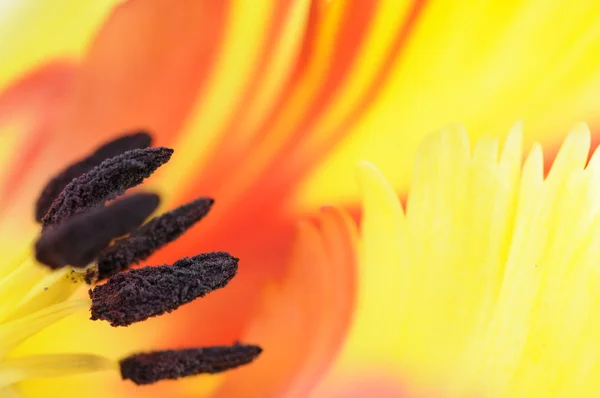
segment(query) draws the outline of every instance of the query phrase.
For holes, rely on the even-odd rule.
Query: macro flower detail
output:
[[[232,346],[221,346],[173,351],[162,351],[133,355],[121,361],[122,374],[124,379],[130,379],[137,384],[150,384],[158,380],[168,378],[174,379],[200,373],[217,373],[251,362],[262,350],[256,346],[236,344]]]
[[[92,154],[80,160],[73,163],[59,173],[47,183],[38,199],[36,203],[36,220],[41,221],[43,217],[47,214],[55,199],[73,179],[78,177],[86,173],[106,160],[121,154],[129,150],[146,148],[150,146],[152,142],[151,136],[144,131],[135,133],[124,135],[103,145],[95,150]]]
[[[214,201],[210,198],[201,198],[181,206],[171,211],[156,217],[145,224],[126,237],[119,239],[112,245],[101,251],[98,257],[98,280],[102,280],[114,274],[127,269],[133,264],[146,259],[156,250],[177,238],[207,214]]]
[[[588,120],[597,131],[600,96],[600,69],[596,67],[600,52],[599,3],[591,1],[537,2],[485,2],[358,0],[283,0],[274,2],[193,0],[152,0],[65,1],[11,0],[0,2],[3,64],[0,73],[0,240],[3,259],[2,278],[27,257],[21,253],[34,242],[40,229],[31,216],[32,206],[49,176],[116,132],[134,132],[141,127],[153,132],[154,145],[175,149],[172,159],[142,187],[161,196],[160,213],[174,211],[208,194],[217,199],[208,216],[150,257],[157,236],[140,228],[114,241],[87,266],[73,274],[69,266],[53,271],[32,262],[14,275],[10,294],[0,293],[0,307],[19,307],[21,315],[30,313],[38,299],[67,294],[78,285],[65,278],[53,285],[46,277],[84,274],[89,284],[98,284],[138,263],[169,264],[201,252],[226,251],[241,259],[237,275],[223,288],[165,315],[126,327],[113,328],[105,321],[90,322],[88,311],[79,311],[20,344],[11,356],[82,352],[109,357],[114,363],[129,353],[188,347],[222,346],[236,341],[261,343],[260,361],[216,377],[195,377],[138,388],[109,372],[27,380],[17,386],[25,397],[55,396],[97,398],[282,397],[340,398],[408,396],[410,365],[396,346],[399,332],[396,322],[398,268],[385,267],[390,256],[366,267],[355,260],[356,224],[335,207],[346,206],[354,218],[362,217],[353,167],[363,158],[374,161],[402,199],[407,196],[416,149],[427,133],[457,119],[469,127],[471,143],[487,131],[499,131],[521,117],[529,128],[526,143],[538,141],[553,150],[572,120]],[[88,169],[65,178],[64,185],[106,160],[101,158]],[[73,295],[86,301],[81,308],[91,306],[85,288]],[[151,146],[143,143],[106,157]],[[46,201],[48,209],[63,186]],[[433,331],[423,338],[436,339]]]
[[[459,126],[450,126],[424,140],[417,154],[412,181],[405,210],[390,184],[372,164],[364,163],[359,166],[359,180],[362,188],[364,216],[361,228],[362,261],[365,271],[360,307],[367,309],[363,314],[374,314],[384,301],[396,306],[375,317],[359,315],[349,345],[356,339],[362,341],[363,361],[368,362],[371,355],[386,359],[386,371],[396,375],[407,396],[472,397],[595,397],[600,386],[600,317],[600,151],[596,150],[589,160],[590,134],[585,124],[577,125],[566,139],[546,176],[541,146],[535,144],[522,164],[522,131],[519,123],[511,131],[501,151],[497,140],[487,137],[480,139],[472,151],[465,130]],[[385,275],[389,282],[383,283],[376,275]]]
[[[128,189],[138,185],[158,168],[170,160],[173,150],[169,148],[159,147],[155,148],[136,149],[128,151],[104,161],[86,173],[76,178],[67,185],[53,202],[46,214],[42,219],[43,228],[59,224],[66,219],[83,211],[121,195]]]
[[[97,257],[98,253],[109,245],[111,241],[117,237],[125,235],[141,225],[150,214],[155,210],[159,203],[159,195],[151,194],[135,194],[118,201],[110,206],[98,206],[88,212],[72,217],[61,224],[56,228],[45,232],[37,242],[35,247],[37,260],[55,269],[68,265],[75,267],[85,267]]]
[[[210,253],[182,259],[169,266],[165,265],[141,268],[114,275],[104,284],[96,286],[90,293],[92,301],[91,311],[93,320],[100,319],[109,321],[112,326],[126,326],[166,312],[170,312],[182,305],[204,296],[212,291],[225,286],[236,274],[238,260],[226,253]]]
[[[24,340],[65,317],[86,307],[91,310],[91,320],[106,320],[113,326],[126,326],[169,312],[226,285],[238,272],[238,259],[225,252],[213,252],[180,259],[171,265],[149,266],[126,271],[131,264],[146,258],[157,249],[174,240],[205,215],[214,201],[209,198],[201,198],[142,225],[159,204],[159,196],[153,193],[135,193],[118,199],[125,191],[138,185],[172,157],[173,150],[165,147],[150,148],[151,138],[147,133],[137,133],[120,137],[102,146],[89,156],[66,168],[46,185],[36,204],[36,219],[42,223],[42,232],[35,245],[35,256],[29,254],[22,264],[6,264],[0,271],[0,396],[18,396],[17,383],[32,378],[60,376],[91,371],[120,369],[121,376],[138,384],[149,384],[165,379],[174,379],[204,373],[217,373],[252,362],[263,351],[259,346],[236,343],[232,345],[136,353],[117,361],[95,355],[70,353],[11,358],[10,353]],[[93,286],[89,291],[90,299],[70,300],[70,296],[83,281],[95,284],[101,274],[106,283]],[[118,255],[111,257],[120,263],[112,266],[106,254],[100,264],[97,260],[102,252],[107,253],[114,246],[117,253],[133,253],[126,262]],[[47,273],[38,281],[37,276],[41,270]],[[40,216],[42,209],[47,209],[47,214]]]

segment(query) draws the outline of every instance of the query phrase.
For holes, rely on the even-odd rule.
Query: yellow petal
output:
[[[441,394],[448,397],[477,396],[502,397],[592,397],[600,385],[600,347],[596,338],[600,330],[600,273],[598,267],[600,232],[600,171],[598,150],[586,167],[591,136],[585,124],[578,124],[565,140],[546,179],[541,147],[535,144],[521,167],[522,127],[519,123],[513,127],[500,152],[497,140],[486,136],[478,140],[471,154],[465,129],[452,125],[428,137],[418,149],[405,217],[392,187],[372,165],[361,164],[359,178],[363,193],[364,218],[360,232],[362,246],[360,291],[356,319],[348,344],[333,375],[356,374],[361,367],[384,374],[394,374],[413,394]]]
[[[369,109],[348,132],[347,138],[314,172],[302,192],[301,203],[310,208],[318,204],[353,200],[358,194],[353,178],[346,171],[362,159],[374,159],[396,189],[407,192],[412,171],[412,163],[421,139],[441,125],[459,120],[467,126],[472,140],[488,133],[497,134],[510,127],[514,120],[523,119],[527,126],[526,144],[535,142],[558,143],[564,131],[578,120],[597,121],[597,105],[600,98],[600,71],[596,68],[600,55],[600,27],[596,22],[600,14],[600,4],[583,0],[569,2],[521,1],[495,2],[439,1],[427,2],[412,22],[407,41],[397,55],[395,64]]]
[[[8,4],[0,10],[0,35],[3,39],[0,43],[0,52],[3,56],[3,66],[0,71],[0,91],[25,71],[32,69],[36,65],[42,64],[53,58],[79,57],[89,44],[95,33],[107,14],[120,0],[110,0],[83,2],[73,0],[61,1],[60,3],[23,0],[3,2]]]
[[[398,363],[400,346],[394,343],[401,331],[401,314],[397,311],[389,311],[385,309],[396,307],[394,304],[406,299],[406,283],[407,269],[400,265],[406,257],[406,252],[401,246],[405,239],[405,223],[403,211],[393,190],[373,165],[365,162],[358,167],[358,176],[365,199],[363,206],[364,213],[361,235],[363,239],[361,250],[361,263],[365,265],[365,259],[373,259],[372,266],[367,267],[361,266],[357,277],[360,284],[356,314],[351,331],[341,355],[340,363],[351,367],[359,364],[395,367]]]

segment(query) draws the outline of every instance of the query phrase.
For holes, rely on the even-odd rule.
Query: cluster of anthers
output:
[[[91,319],[108,321],[113,327],[126,326],[166,313],[224,286],[236,275],[239,260],[224,252],[216,252],[183,258],[170,265],[150,266],[134,269],[129,269],[178,237],[207,214],[213,203],[211,198],[200,198],[143,223],[159,205],[159,196],[153,193],[135,193],[114,201],[129,189],[138,185],[172,157],[173,150],[165,147],[151,147],[151,135],[141,132],[122,136],[102,146],[89,156],[71,165],[48,182],[36,204],[36,217],[42,226],[42,232],[35,246],[36,259],[54,270],[69,267],[68,277],[84,280],[90,285]],[[164,379],[174,379],[202,373],[216,373],[250,363],[261,353],[261,347],[236,343],[230,346],[224,346],[160,351],[134,354],[119,361],[121,376],[138,384],[149,384]]]

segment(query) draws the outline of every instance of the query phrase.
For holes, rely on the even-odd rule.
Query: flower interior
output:
[[[149,384],[166,379],[173,379],[205,373],[218,373],[252,362],[262,351],[259,346],[237,342],[229,346],[202,347],[135,353],[117,361],[95,355],[81,354],[55,354],[12,358],[10,353],[24,340],[63,318],[85,308],[90,309],[92,321],[105,321],[116,327],[124,327],[174,310],[225,286],[237,273],[238,259],[225,252],[205,253],[183,258],[171,264],[131,268],[165,245],[175,240],[207,214],[214,201],[210,198],[203,197],[146,221],[159,205],[160,199],[157,194],[146,192],[126,193],[130,189],[136,187],[171,158],[174,150],[163,147],[151,147],[152,137],[144,131],[121,136],[103,145],[87,157],[68,166],[48,182],[36,203],[35,216],[42,229],[32,251],[20,261],[0,266],[0,396],[18,396],[18,383],[33,378],[62,376],[76,373],[103,370],[119,370],[123,378],[138,384]],[[70,299],[73,292],[86,282],[89,286],[89,299],[75,300]]]

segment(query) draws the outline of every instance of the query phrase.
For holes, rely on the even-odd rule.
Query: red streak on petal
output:
[[[381,72],[376,78],[369,91],[363,98],[357,109],[337,128],[334,134],[319,147],[307,149],[301,147],[302,134],[290,137],[283,149],[279,151],[270,161],[270,166],[246,191],[238,193],[238,200],[231,203],[231,209],[224,214],[235,216],[233,224],[239,225],[244,224],[255,225],[263,221],[263,213],[245,211],[241,214],[234,209],[262,208],[266,201],[280,203],[284,202],[295,187],[294,182],[300,181],[311,169],[317,165],[316,159],[334,146],[365,111],[376,96],[401,52],[402,48],[425,5],[425,1],[415,1],[406,22],[394,44],[386,60]],[[224,225],[232,225],[222,219],[218,221]],[[238,167],[237,163],[229,159],[234,168]]]
[[[381,69],[355,109],[346,119],[342,121],[331,135],[322,143],[320,148],[308,147],[299,147],[293,154],[293,159],[288,159],[286,164],[291,166],[291,170],[285,170],[281,178],[288,179],[298,175],[306,175],[308,170],[315,166],[314,156],[309,156],[310,153],[316,153],[323,154],[327,152],[344,137],[347,132],[354,125],[373,103],[388,78],[393,66],[395,65],[403,54],[402,50],[407,42],[427,4],[427,0],[415,0],[412,5],[407,15],[407,17],[395,40]]]
[[[270,73],[269,66],[269,62],[273,56],[272,51],[276,44],[285,27],[287,13],[291,10],[294,0],[281,0],[276,2],[273,12],[272,21],[268,29],[265,42],[258,57],[258,65],[249,80],[249,83],[243,94],[238,106],[231,116],[228,124],[220,135],[220,141],[214,148],[209,156],[208,163],[213,170],[219,170],[219,173],[208,173],[198,172],[198,182],[190,184],[192,186],[197,184],[205,189],[210,189],[212,192],[218,186],[224,182],[223,173],[230,169],[232,165],[229,157],[223,156],[223,153],[231,152],[235,148],[232,148],[232,140],[236,140],[236,135],[241,130],[247,127],[241,123],[245,114],[256,93],[260,90],[264,78]],[[189,199],[194,195],[190,193],[185,193],[184,197]],[[242,152],[242,148],[235,146],[237,153]]]
[[[319,88],[300,123],[290,132],[290,136],[287,141],[289,147],[293,147],[307,135],[313,121],[333,98],[350,71],[357,55],[376,8],[377,2],[350,1],[345,10],[330,59],[331,63],[328,69],[324,84]],[[275,133],[273,124],[278,116],[287,105],[287,100],[290,93],[298,89],[306,72],[308,63],[314,54],[317,27],[322,23],[323,15],[314,1],[310,11],[308,27],[304,43],[295,72],[287,85],[288,89],[282,93],[281,97],[272,111],[270,116],[261,128],[260,138]]]
[[[26,130],[17,132],[23,138],[13,154],[9,173],[0,188],[0,208],[5,208],[21,192],[21,187],[32,180],[40,180],[41,176],[33,174],[31,166],[53,138],[53,133],[63,112],[65,98],[69,95],[77,68],[70,62],[57,61],[43,66],[27,74],[8,88],[0,97],[0,123],[9,123],[13,120],[23,122],[23,126]]]
[[[390,50],[381,70],[356,108],[331,134],[318,145],[310,142],[310,131],[303,128],[298,129],[291,133],[282,147],[270,160],[265,170],[246,192],[240,192],[236,194],[247,206],[252,192],[266,192],[272,197],[279,197],[282,203],[295,187],[291,182],[298,182],[311,171],[318,163],[317,159],[326,153],[343,138],[352,125],[363,115],[376,97],[389,75],[393,66],[402,54],[402,50],[426,4],[425,0],[417,0],[413,4],[405,22]],[[311,52],[312,47],[312,39],[311,30],[319,21],[319,14],[314,6],[310,15],[314,20],[310,22],[302,58]],[[233,173],[239,168],[237,161],[227,157],[226,153],[221,153],[221,157],[227,164],[220,170],[221,176]],[[270,130],[273,119],[269,119],[256,141],[259,146],[261,139],[270,134],[278,133]],[[200,179],[194,186],[204,186],[204,180]],[[273,113],[273,118],[280,111],[281,107],[277,106]],[[262,200],[260,194],[250,198],[258,201]],[[228,178],[221,178],[221,184],[227,184]],[[240,206],[240,203],[232,203],[232,207]],[[292,79],[299,79],[298,72]],[[251,205],[259,206],[258,202]],[[216,188],[208,184],[211,189]]]
[[[315,51],[318,27],[322,22],[324,16],[322,11],[319,7],[317,1],[312,1],[308,17],[307,29],[304,36],[304,40],[298,58],[295,68],[279,97],[267,117],[259,128],[255,140],[256,145],[260,145],[269,135],[281,133],[277,131],[273,131],[274,124],[282,111],[283,113],[290,95],[298,86],[308,68]],[[288,143],[296,138],[291,134],[286,140]]]
[[[547,176],[558,153],[565,139],[565,135],[554,132],[556,133],[549,136],[556,137],[550,142],[543,142],[544,162],[544,175]],[[600,144],[600,120],[596,120],[594,121],[589,121],[588,124],[591,134],[590,151],[588,157],[588,162]]]
[[[331,101],[335,100],[335,96],[350,72],[354,63],[358,61],[356,58],[363,42],[367,35],[369,24],[372,20],[375,14],[377,3],[376,1],[364,2],[358,1],[354,2],[350,1],[346,10],[331,59],[333,62],[330,66],[325,83],[320,89],[303,120],[295,131],[295,136],[302,136],[305,131],[309,131],[316,119],[326,108]]]
[[[252,142],[246,148],[232,143],[236,138],[236,134],[245,127],[237,124],[232,125],[221,137],[220,143],[210,160],[211,169],[218,170],[218,173],[199,171],[197,180],[189,186],[198,186],[216,193],[220,189],[228,184],[228,176],[233,175],[239,170],[235,161],[231,161],[240,157],[246,157],[256,151],[267,137],[273,133],[271,129],[275,119],[282,110],[285,104],[285,100],[290,91],[290,87],[294,87],[300,79],[309,62],[314,50],[317,27],[322,17],[317,2],[313,0],[309,9],[307,28],[296,62],[294,70],[290,75],[280,96],[255,132]],[[182,198],[190,198],[196,195],[196,190],[185,193]],[[242,103],[242,109],[246,107],[247,103]],[[252,100],[251,96],[248,101]]]

